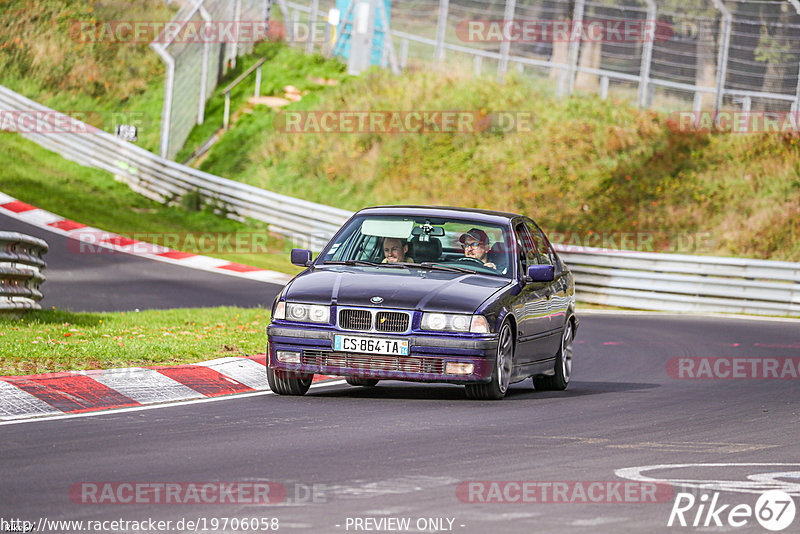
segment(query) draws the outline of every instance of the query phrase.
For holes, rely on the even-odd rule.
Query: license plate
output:
[[[407,356],[409,352],[408,341],[403,340],[353,336],[335,335],[334,342],[334,351],[368,353],[374,354]]]

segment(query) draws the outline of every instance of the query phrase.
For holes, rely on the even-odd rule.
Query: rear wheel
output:
[[[277,394],[282,395],[291,395],[302,396],[307,392],[312,382],[313,374],[309,373],[299,373],[295,371],[289,371],[267,367],[267,379],[271,390]]]
[[[468,399],[483,400],[498,400],[503,398],[507,391],[513,366],[514,354],[514,343],[512,330],[508,322],[504,322],[500,329],[497,352],[491,380],[489,383],[473,384],[466,385],[466,394]]]
[[[357,386],[372,387],[378,384],[379,379],[372,379],[353,377],[346,377],[345,379],[347,383],[353,386]]]
[[[553,376],[545,376],[533,377],[533,383],[536,390],[565,390],[569,383],[572,368],[573,350],[573,324],[571,320],[568,320],[563,331],[560,349],[556,357]]]

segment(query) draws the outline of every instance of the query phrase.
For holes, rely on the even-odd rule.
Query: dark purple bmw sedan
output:
[[[273,305],[271,322],[268,328],[269,352],[267,375],[270,386],[277,394],[302,395],[308,391],[314,374],[344,376],[351,385],[373,387],[382,379],[422,382],[445,382],[465,385],[467,397],[474,399],[502,399],[509,385],[531,377],[536,389],[564,390],[568,385],[572,369],[573,341],[577,327],[573,277],[536,223],[523,215],[463,208],[400,206],[364,208],[349,219],[314,260],[309,250],[293,249],[292,263],[307,267],[283,288]]]

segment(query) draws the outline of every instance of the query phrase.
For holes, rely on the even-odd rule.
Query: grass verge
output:
[[[5,376],[48,373],[72,370],[103,369],[139,366],[186,364],[226,356],[247,356],[266,352],[266,326],[269,322],[270,310],[232,307],[156,310],[136,312],[94,313],[78,313],[55,310],[30,311],[20,318],[0,316],[0,375]]]

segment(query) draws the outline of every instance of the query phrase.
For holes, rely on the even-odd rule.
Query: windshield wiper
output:
[[[467,268],[452,266],[447,266],[431,262],[423,262],[416,264],[410,264],[412,265],[430,269],[434,270],[438,270],[461,273],[468,274],[475,274],[476,271]]]

